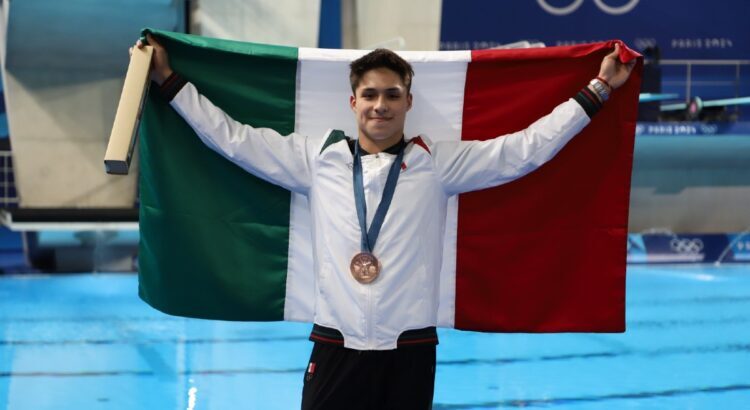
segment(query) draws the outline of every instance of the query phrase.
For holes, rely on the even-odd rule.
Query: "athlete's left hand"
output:
[[[620,49],[620,45],[616,43],[614,51],[605,56],[602,61],[599,73],[599,77],[603,78],[614,90],[626,82],[629,77],[636,62],[636,58],[627,63],[621,62],[619,58]]]

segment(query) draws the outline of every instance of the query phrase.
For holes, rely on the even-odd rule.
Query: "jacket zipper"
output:
[[[366,287],[367,303],[365,321],[365,337],[366,343],[369,349],[376,349],[376,341],[374,335],[374,323],[373,293],[372,284],[365,285]],[[380,168],[381,157],[379,153],[374,155],[377,160],[375,168],[380,171],[374,173],[374,178],[381,178],[380,172],[384,169],[389,169],[390,164],[384,168]],[[382,197],[383,186],[380,188],[378,197]],[[370,169],[372,172],[373,164],[370,164]],[[364,170],[364,162],[363,164],[363,172]],[[375,213],[375,210],[371,211]],[[366,182],[364,185],[367,186]]]
[[[372,339],[373,335],[373,324],[372,295],[372,288],[368,285],[363,285],[367,287],[367,304],[366,327],[366,338],[369,349],[375,349],[375,344]]]

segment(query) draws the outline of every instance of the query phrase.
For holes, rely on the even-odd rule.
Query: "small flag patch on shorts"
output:
[[[313,362],[310,362],[308,366],[306,377],[306,381],[310,381],[312,378],[313,377],[316,366],[317,365]]]

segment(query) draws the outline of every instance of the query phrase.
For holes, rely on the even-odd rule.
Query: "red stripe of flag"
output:
[[[625,330],[625,266],[630,180],[641,61],[626,85],[617,90],[589,125],[551,161],[525,177],[503,186],[461,195],[459,200],[455,327],[462,329],[520,332],[554,332],[569,331],[620,332]],[[462,138],[483,140],[522,129],[574,95],[597,75],[600,63],[614,43],[610,42],[577,46],[519,50],[489,50],[473,52],[466,79]],[[623,49],[629,59],[636,56]]]

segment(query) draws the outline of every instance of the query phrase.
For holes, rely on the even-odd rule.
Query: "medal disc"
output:
[[[353,257],[350,266],[350,271],[355,280],[361,283],[366,284],[370,283],[376,279],[380,273],[381,267],[379,261],[373,254],[366,252],[361,252]]]

